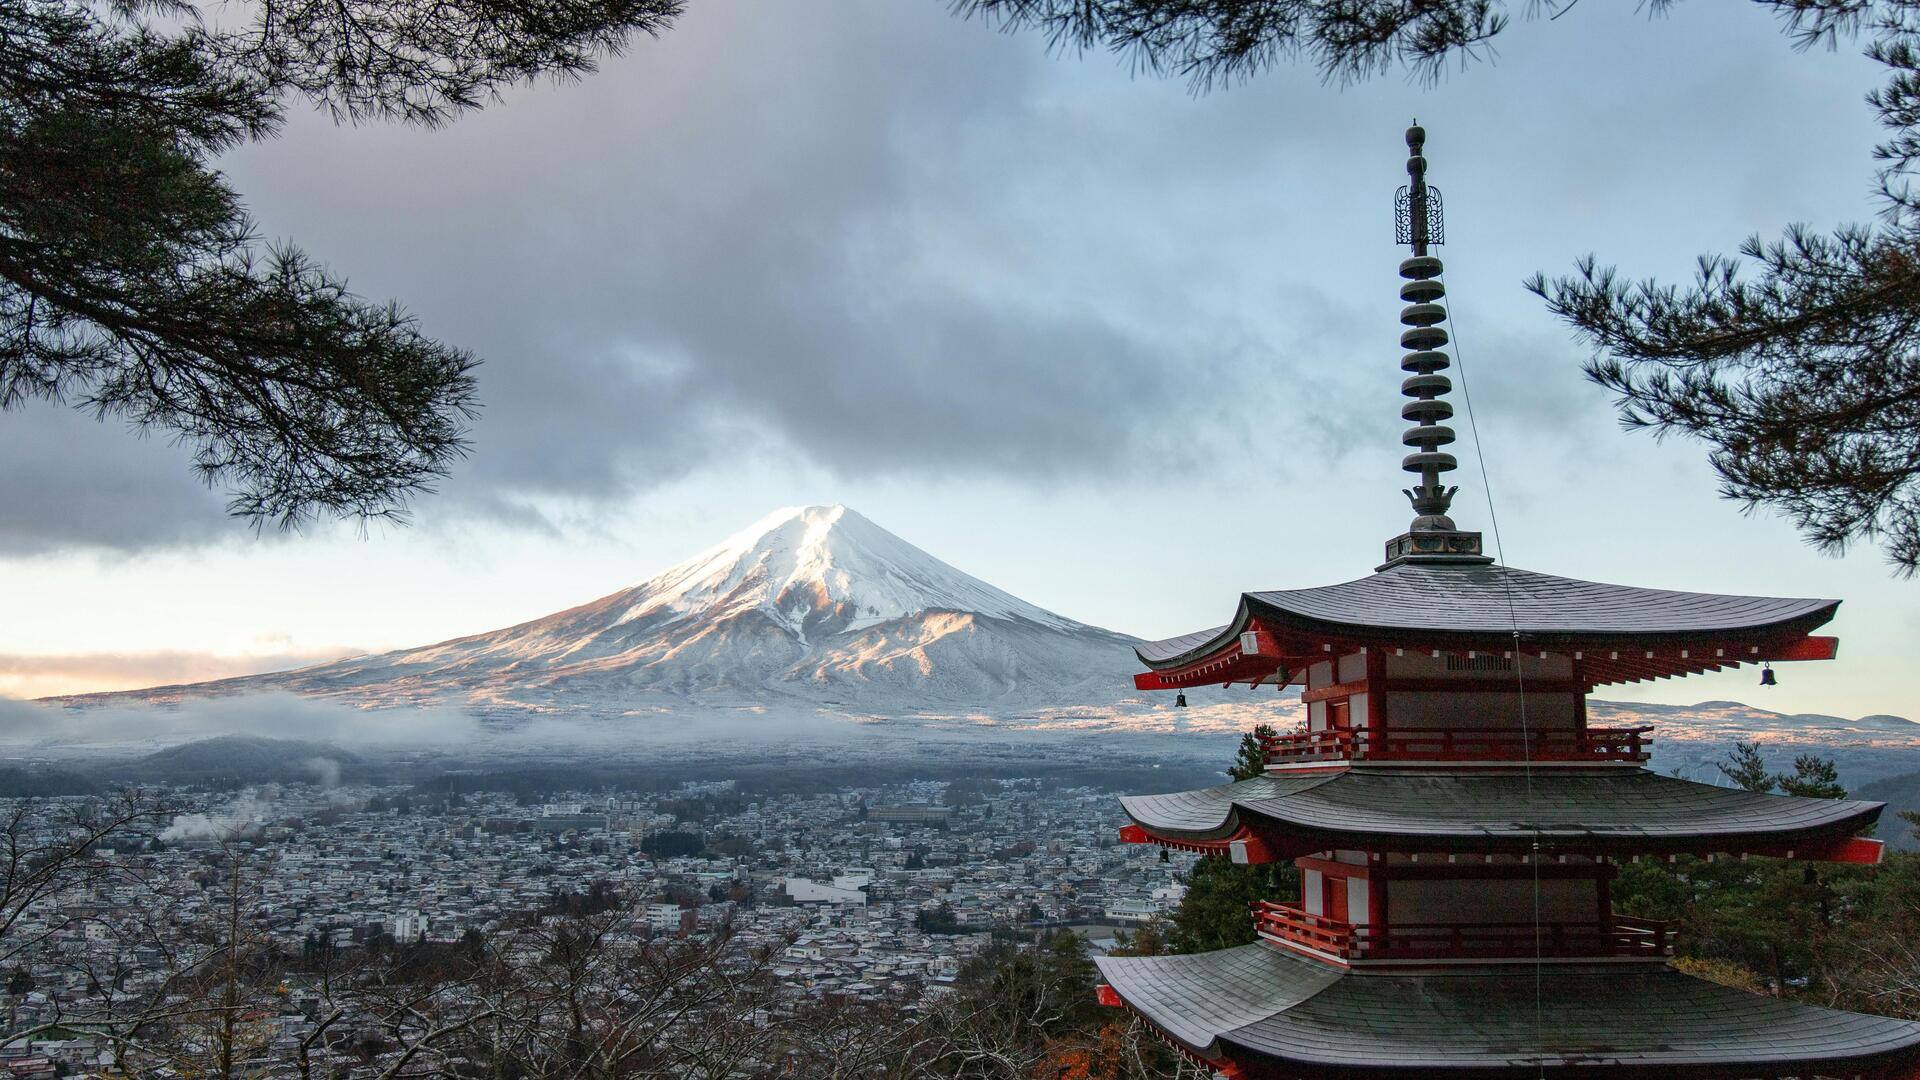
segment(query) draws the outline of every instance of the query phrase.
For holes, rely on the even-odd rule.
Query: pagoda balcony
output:
[[[1524,762],[1646,762],[1651,754],[1651,726],[1627,728],[1522,732],[1480,728],[1433,728],[1407,729],[1333,728],[1314,731],[1298,731],[1261,740],[1268,765],[1335,761],[1449,762],[1472,761]]]
[[[1483,960],[1550,958],[1661,958],[1673,955],[1673,936],[1667,923],[1616,915],[1608,922],[1398,924],[1378,927],[1357,925],[1310,913],[1296,905],[1262,901],[1252,904],[1257,933],[1266,940],[1341,962]]]

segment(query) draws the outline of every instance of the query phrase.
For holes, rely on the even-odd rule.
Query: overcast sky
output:
[[[1603,694],[1679,702],[1728,697],[1782,710],[1920,715],[1920,585],[1893,580],[1871,548],[1835,560],[1812,553],[1782,521],[1719,500],[1700,445],[1620,433],[1604,393],[1580,376],[1581,351],[1519,285],[1532,271],[1564,272],[1589,251],[1633,276],[1686,277],[1696,256],[1796,221],[1823,227],[1873,214],[1869,90],[1879,73],[1852,48],[1798,54],[1756,5],[1687,4],[1653,20],[1625,5],[1578,5],[1557,22],[1518,21],[1496,57],[1424,88],[1394,74],[1342,91],[1296,69],[1202,98],[1105,55],[1049,56],[1043,40],[955,20],[936,2],[709,3],[578,84],[530,86],[442,131],[338,126],[315,114],[221,162],[269,237],[294,239],[372,297],[401,299],[433,334],[484,356],[474,455],[405,528],[254,535],[192,478],[179,449],[42,404],[0,416],[0,693],[22,696],[210,677],[491,629],[629,586],[783,504],[840,501],[961,568],[1072,618],[1152,637],[1218,624],[1242,590],[1320,585],[1365,574],[1409,516],[1401,489],[1393,205],[1411,116],[1428,127],[1431,177],[1446,195],[1448,282],[1509,562],[1528,569],[1657,587],[1842,598],[1840,662],[1790,667],[1764,692],[1749,671]],[[1464,442],[1456,520],[1485,529],[1487,493]]]

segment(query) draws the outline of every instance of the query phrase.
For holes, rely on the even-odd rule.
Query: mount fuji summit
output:
[[[321,696],[369,707],[449,705],[481,710],[609,716],[676,711],[680,706],[757,707],[789,705],[891,715],[921,712],[1001,714],[1115,703],[1132,696],[1133,638],[1071,620],[1035,606],[948,565],[841,505],[780,509],[714,547],[638,585],[530,622],[419,648],[358,657],[292,671],[64,701],[75,706],[139,700],[153,703],[267,692]]]

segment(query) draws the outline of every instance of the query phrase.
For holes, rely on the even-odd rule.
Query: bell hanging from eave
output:
[[[1188,707],[1188,703],[1184,691],[1177,694],[1174,703],[1175,707],[1182,708]]]
[[[1760,685],[1765,686],[1772,686],[1777,685],[1777,680],[1775,674],[1771,668],[1769,663],[1765,663],[1761,672]]]

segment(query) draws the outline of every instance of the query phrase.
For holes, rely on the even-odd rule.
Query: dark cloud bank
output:
[[[996,178],[1015,175],[1024,150],[968,134],[1019,125],[1045,56],[925,5],[862,5],[851,11],[780,6],[703,8],[660,42],[645,42],[580,85],[526,89],[440,133],[302,119],[279,141],[244,150],[225,165],[271,235],[288,235],[345,272],[363,294],[400,297],[436,333],[486,357],[475,455],[445,487],[444,502],[463,511],[510,518],[529,496],[623,498],[721,459],[780,454],[852,475],[971,472],[1046,477],[1078,474],[1153,447],[1155,421],[1189,396],[1185,369],[1202,356],[1198,342],[1147,336],[1089,297],[1021,297],[1004,244],[1020,223],[990,220]],[[47,407],[0,417],[0,451],[22,454],[0,488],[11,507],[0,548],[18,553],[85,543],[124,550],[240,532],[184,468],[182,453],[124,437]]]
[[[475,453],[421,514],[538,524],[542,498],[621,499],[704,469],[737,468],[777,455],[853,477],[987,475],[1040,483],[1122,483],[1134,476],[1197,468],[1263,440],[1282,449],[1263,469],[1361,444],[1394,453],[1391,248],[1368,247],[1366,281],[1351,276],[1354,207],[1310,205],[1268,180],[1378,167],[1381,190],[1365,192],[1366,221],[1386,213],[1408,104],[1469,115],[1447,129],[1446,188],[1466,215],[1479,197],[1487,247],[1529,247],[1522,264],[1482,263],[1475,304],[1516,293],[1518,277],[1609,238],[1610,205],[1650,194],[1614,181],[1648,172],[1645,155],[1600,153],[1608,131],[1561,120],[1594,112],[1594,80],[1525,66],[1566,62],[1539,46],[1541,26],[1500,72],[1478,68],[1430,94],[1388,78],[1342,94],[1295,71],[1195,103],[1174,86],[1117,81],[1106,58],[1048,58],[1037,36],[1006,37],[949,16],[943,4],[876,2],[824,5],[698,5],[682,26],[573,86],[527,88],[436,133],[300,117],[285,137],[222,162],[270,235],[293,237],[373,297],[399,297],[436,334],[485,356]],[[188,472],[184,453],[45,406],[0,416],[0,555],[89,546],[132,551],[245,534]],[[1655,179],[1679,191],[1684,173],[1727,174],[1711,153],[1754,134],[1716,128],[1718,113],[1783,122],[1794,101],[1697,99],[1703,114],[1659,129],[1642,121],[1671,74],[1643,20],[1584,13],[1565,41],[1599,31],[1592,64],[1640,64],[1616,73],[1645,149],[1713,136]],[[1604,433],[1604,401],[1585,391],[1559,335],[1539,323],[1509,332],[1482,318],[1475,372],[1487,402],[1516,386],[1515,412],[1560,427],[1576,409]],[[1743,49],[1799,66],[1763,19],[1681,81],[1755,67]],[[1350,401],[1358,355],[1379,404],[1364,417],[1320,404]],[[1550,243],[1527,240],[1524,206],[1566,226]],[[1824,143],[1767,170],[1784,190]],[[1513,142],[1508,158],[1477,162],[1452,147]],[[1375,143],[1355,157],[1357,115]],[[1513,162],[1537,162],[1539,175],[1516,176]]]

